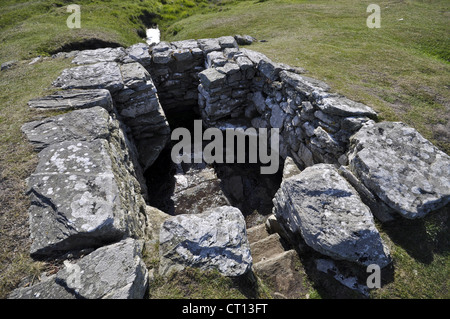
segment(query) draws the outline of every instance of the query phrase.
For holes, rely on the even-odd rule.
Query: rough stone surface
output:
[[[103,107],[109,111],[112,110],[113,104],[112,98],[110,92],[105,89],[94,89],[90,90],[68,90],[56,92],[48,96],[31,100],[27,103],[31,108],[40,109],[46,109],[65,110],[89,108],[95,106],[99,106]]]
[[[326,113],[334,115],[345,116],[366,116],[370,118],[376,118],[377,114],[374,110],[364,104],[352,101],[344,97],[337,96],[331,96],[323,99],[318,105],[319,109]]]
[[[102,247],[74,262],[65,261],[63,267],[55,274],[45,278],[38,283],[28,287],[15,289],[9,296],[10,299],[140,299],[144,297],[148,283],[148,272],[141,258],[142,242],[130,238],[114,244]]]
[[[127,48],[126,51],[127,55],[121,60],[125,63],[137,62],[144,66],[145,67],[151,64],[151,57],[149,51],[149,47],[147,44],[143,43],[138,43]]]
[[[422,136],[414,129],[402,123],[394,122],[383,122],[379,123],[369,122],[358,131],[351,139],[351,148],[348,154],[350,169],[360,178],[364,185],[388,205],[400,213],[404,217],[413,219],[425,216],[429,212],[444,206],[450,201],[450,157],[438,149]]]
[[[382,268],[390,263],[389,253],[383,243],[377,230],[371,213],[368,207],[362,203],[357,193],[344,178],[339,175],[337,170],[333,165],[325,164],[317,164],[305,169],[302,173],[284,181],[274,199],[274,212],[279,222],[292,234],[302,237],[309,246],[321,253],[337,259],[352,261],[362,265],[377,264]]]
[[[163,224],[160,233],[160,274],[167,274],[174,270],[180,270],[187,266],[198,267],[202,269],[216,269],[223,275],[233,277],[243,275],[251,269],[252,261],[249,244],[247,238],[244,218],[238,209],[230,206],[222,206],[201,214],[191,215],[180,215],[167,219]]]
[[[123,88],[123,83],[119,66],[116,62],[101,62],[93,64],[81,66],[63,70],[62,74],[53,82],[53,86],[65,89],[107,89],[112,93],[113,93]]]
[[[49,117],[43,120],[30,122],[23,125],[22,130],[26,135],[28,139],[33,145],[36,151],[42,150],[50,145],[69,140],[92,141],[98,139],[108,139],[111,134],[110,127],[111,126],[110,117],[107,111],[100,107],[94,107],[90,109],[74,111],[55,117]]]
[[[124,56],[125,58],[126,53],[125,49],[121,47],[116,48],[103,48],[88,50],[79,51],[75,57],[72,61],[72,63],[79,65],[92,64],[100,62],[119,62]]]
[[[197,164],[183,164],[177,164],[177,170],[174,176],[175,180],[175,184],[173,194],[170,199],[173,201],[173,212],[169,213],[180,214],[196,214],[204,212],[212,208],[230,204],[222,189],[220,180],[212,167],[207,167],[205,163]]]
[[[40,148],[45,147],[39,154],[39,162],[35,171],[28,179],[29,192],[31,196],[30,217],[30,225],[32,242],[31,253],[37,255],[47,255],[69,250],[100,246],[105,243],[119,239],[125,236],[142,235],[145,231],[145,218],[141,213],[146,205],[141,194],[146,192],[139,166],[133,160],[136,156],[132,145],[123,133],[118,121],[110,118],[104,109],[97,107],[90,109],[82,110],[43,120],[40,125],[36,122],[24,125],[31,128],[28,134]],[[60,124],[76,118],[98,124],[98,128],[85,124],[75,128],[76,120],[65,128]],[[53,140],[45,138],[54,136]]]
[[[170,136],[170,128],[164,111],[160,103],[154,83],[151,79],[150,75],[142,65],[138,63],[129,63],[121,66],[121,70],[124,86],[123,90],[116,93],[115,97],[117,110],[124,122],[131,130],[131,134],[134,138],[139,155],[139,161],[144,171],[150,167],[154,162],[166,145]]]

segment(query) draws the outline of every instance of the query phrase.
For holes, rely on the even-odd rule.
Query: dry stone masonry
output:
[[[21,128],[39,155],[39,162],[34,173],[28,179],[30,205],[31,255],[36,258],[65,260],[57,273],[31,286],[16,289],[9,298],[142,298],[147,290],[148,272],[142,260],[142,242],[159,243],[160,263],[159,273],[163,275],[190,266],[217,270],[226,276],[240,276],[253,270],[252,256],[265,242],[287,240],[296,247],[300,240],[325,257],[365,266],[375,264],[384,267],[391,263],[391,257],[376,228],[373,216],[383,222],[398,218],[420,218],[450,202],[450,157],[426,140],[415,130],[401,123],[377,122],[377,113],[369,107],[332,92],[326,83],[305,76],[303,70],[272,61],[261,53],[239,47],[237,43],[248,44],[254,40],[247,36],[226,36],[215,39],[186,40],[149,46],[141,43],[125,48],[108,48],[59,54],[55,58],[70,57],[75,66],[66,70],[54,81],[55,93],[29,101],[29,106],[36,109],[67,110],[65,114],[26,124]],[[260,240],[250,248],[244,219],[239,209],[230,206],[213,169],[201,166],[178,166],[173,194],[177,216],[170,217],[149,204],[145,173],[170,144],[171,129],[167,116],[187,111],[195,113],[202,119],[205,127],[276,128],[280,130],[280,156],[285,162],[283,181],[273,200],[273,215],[267,222],[279,233]],[[284,252],[277,243],[274,257],[256,255],[257,271],[263,276],[273,272],[270,265],[293,265],[295,250]],[[320,271],[334,268],[332,259],[317,260]],[[72,251],[90,252],[77,259],[67,259]],[[235,188],[234,196],[245,202],[242,190]],[[238,177],[234,184],[242,188],[242,180]],[[299,277],[289,270],[290,279]]]

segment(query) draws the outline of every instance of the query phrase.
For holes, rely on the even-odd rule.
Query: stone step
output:
[[[268,259],[262,260],[253,264],[253,270],[258,277],[267,285],[271,287],[272,294],[274,298],[286,298],[290,299],[297,298],[306,298],[309,290],[309,287],[306,274],[300,262],[297,252],[294,250],[289,250],[277,254]]]
[[[265,224],[260,224],[256,226],[254,226],[252,227],[247,229],[247,235],[249,243],[251,244],[263,239],[269,236],[269,233],[267,232]]]
[[[284,252],[285,250],[281,242],[281,237],[276,233],[264,238],[250,244],[250,248],[252,256],[253,261],[254,265],[260,261],[269,259],[276,255]]]

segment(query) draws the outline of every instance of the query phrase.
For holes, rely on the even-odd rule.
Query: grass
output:
[[[450,69],[450,27],[448,23],[450,7],[449,1],[377,1],[381,8],[381,29],[367,29],[365,22],[367,17],[366,8],[371,1],[342,0],[332,1],[257,0],[243,1],[234,0],[216,1],[197,0],[89,1],[77,1],[82,7],[82,29],[68,29],[65,23],[68,16],[65,6],[73,1],[41,1],[3,0],[0,5],[0,62],[19,60],[14,68],[0,73],[0,298],[4,298],[25,277],[36,277],[47,265],[34,261],[28,256],[29,248],[28,215],[29,199],[25,194],[27,178],[35,168],[37,156],[19,130],[23,123],[57,113],[32,111],[25,105],[29,99],[48,94],[51,83],[64,68],[70,67],[70,60],[50,59],[29,65],[30,59],[38,55],[48,56],[53,52],[90,39],[126,46],[141,41],[146,24],[159,23],[165,40],[213,37],[238,34],[249,34],[268,41],[254,43],[250,48],[264,53],[275,61],[303,67],[309,71],[309,76],[324,80],[336,91],[373,107],[383,120],[402,121],[415,128],[444,151],[450,153],[449,101]],[[449,298],[449,228],[448,211],[443,210],[418,221],[405,220],[378,226],[383,237],[389,244],[394,261],[394,270],[381,289],[372,292],[372,298]],[[263,284],[253,285],[253,290],[245,290],[241,283],[222,277],[216,273],[189,269],[178,276],[172,276],[167,281],[157,277],[151,286],[151,298],[219,298],[268,297],[270,292]],[[153,268],[158,259],[150,256],[147,261]],[[324,297],[316,290],[312,290],[310,295],[315,298]]]
[[[58,76],[63,69],[69,66],[70,61],[54,60],[49,60],[30,65],[25,61],[21,61],[13,68],[0,73],[0,142],[0,279],[0,297],[3,297],[25,277],[34,277],[42,270],[43,264],[34,262],[29,256],[28,208],[30,204],[26,191],[26,180],[33,171],[37,163],[37,155],[32,149],[30,145],[21,132],[20,128],[25,123],[46,116],[55,115],[55,112],[41,112],[30,110],[27,105],[29,99],[49,94],[48,88],[53,80]]]
[[[377,1],[381,8],[381,29],[369,29],[366,25],[366,8],[371,1],[342,0],[338,1],[313,1],[269,0],[264,2],[252,1],[236,1],[231,5],[223,7],[222,11],[195,15],[175,23],[165,31],[165,39],[172,40],[212,37],[245,33],[268,42],[252,44],[251,48],[264,53],[275,61],[302,67],[309,71],[309,75],[325,81],[336,91],[352,99],[363,102],[378,111],[381,120],[402,121],[415,128],[424,136],[446,152],[450,154],[450,92],[450,42],[449,1]]]

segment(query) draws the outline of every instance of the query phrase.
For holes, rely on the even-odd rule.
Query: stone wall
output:
[[[378,233],[372,215],[383,222],[397,217],[420,218],[450,202],[450,157],[439,150],[416,131],[402,123],[377,122],[376,112],[369,107],[332,92],[327,84],[303,75],[302,70],[272,61],[263,54],[239,47],[233,37],[223,37],[216,39],[187,40],[170,43],[162,42],[152,48],[140,43],[126,48],[87,50],[69,54],[77,66],[63,71],[53,84],[59,90],[49,96],[31,100],[28,106],[39,109],[72,110],[65,114],[26,124],[21,128],[40,155],[36,170],[28,179],[30,198],[31,255],[41,258],[63,258],[65,266],[56,274],[33,286],[16,289],[11,298],[142,298],[147,287],[147,270],[141,260],[142,240],[154,243],[159,240],[163,275],[169,269],[182,269],[187,265],[216,269],[228,276],[243,275],[253,267],[244,222],[236,208],[212,206],[208,213],[163,220],[169,217],[146,204],[147,190],[143,172],[151,166],[169,142],[170,128],[166,114],[187,111],[197,112],[207,127],[278,128],[280,132],[280,156],[304,171],[285,178],[273,200],[280,231],[295,245],[301,237],[312,249],[336,259],[343,259],[364,266],[374,262],[385,268],[392,260]],[[240,230],[232,239],[225,230],[228,224],[237,224]],[[82,281],[72,280],[72,269],[86,273]],[[230,217],[223,226],[216,216],[229,212]],[[217,248],[212,255],[203,245],[204,238],[208,238],[207,246]],[[74,262],[67,260],[74,250],[78,256]],[[218,263],[217,256],[227,257]],[[181,234],[179,224],[185,228]],[[202,258],[199,266],[197,256]]]

